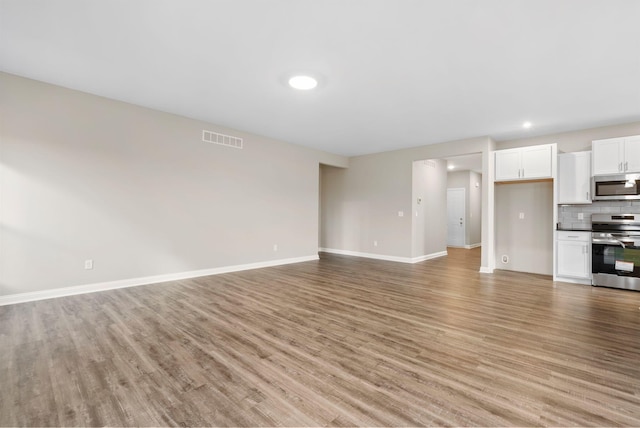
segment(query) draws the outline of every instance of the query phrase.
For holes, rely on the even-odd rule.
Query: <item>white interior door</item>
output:
[[[449,188],[447,191],[447,245],[454,247],[465,247],[465,188]]]

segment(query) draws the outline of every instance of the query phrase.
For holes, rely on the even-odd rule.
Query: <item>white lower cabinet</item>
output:
[[[556,267],[558,280],[565,278],[579,280],[578,282],[588,284],[591,280],[591,233],[578,231],[557,231],[557,262]]]

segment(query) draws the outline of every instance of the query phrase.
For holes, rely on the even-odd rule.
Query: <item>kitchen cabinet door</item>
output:
[[[495,152],[495,181],[514,181],[530,179],[553,178],[553,162],[552,157],[554,152],[551,145],[542,145],[521,148],[500,150]]]
[[[544,146],[538,146],[526,147],[521,149],[521,158],[522,178],[528,179],[545,178],[552,177],[552,153],[551,146],[546,145]]]
[[[557,238],[557,276],[562,277],[586,280],[591,280],[591,245],[589,232],[579,232],[559,231]]]
[[[590,193],[591,175],[591,151],[585,152],[577,152],[561,154],[558,155],[558,204],[589,204],[592,202]]]
[[[521,158],[520,149],[509,149],[507,150],[500,150],[495,152],[495,181],[516,180],[520,178],[520,160]]]
[[[567,241],[558,241],[558,250],[557,254],[558,260],[557,264],[558,276],[563,277],[586,279],[590,278],[591,272],[588,257],[588,244],[583,242]]]
[[[593,175],[600,175],[617,174],[623,172],[624,138],[613,138],[615,139],[597,140],[592,142],[592,159]]]
[[[636,172],[640,172],[640,136],[633,136],[625,139],[624,148],[625,172],[628,173]]]

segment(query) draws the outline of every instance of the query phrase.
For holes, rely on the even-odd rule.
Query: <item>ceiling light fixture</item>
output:
[[[304,75],[297,75],[292,77],[287,81],[292,88],[300,90],[309,90],[314,88],[318,85],[318,81],[314,78],[310,76]]]
[[[452,170],[456,167],[453,165],[448,165],[448,167],[446,167],[450,170]]]
[[[525,122],[524,122],[522,126],[524,127],[522,128],[528,129],[532,127],[532,123],[528,121],[527,121]]]

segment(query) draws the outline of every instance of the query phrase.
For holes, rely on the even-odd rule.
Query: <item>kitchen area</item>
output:
[[[554,276],[554,281],[640,291],[640,134],[613,138],[591,139],[576,150],[571,148],[565,139],[561,145],[551,141],[547,144],[514,147],[494,151],[495,168],[496,246],[495,250],[496,268]]]
[[[592,141],[592,151],[557,154],[557,229],[555,233],[555,261],[554,280],[592,285],[640,291],[640,135]]]

